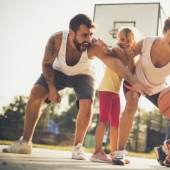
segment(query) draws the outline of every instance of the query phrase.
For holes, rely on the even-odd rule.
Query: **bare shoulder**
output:
[[[141,54],[143,43],[144,40],[140,40],[140,42],[139,40],[133,48],[133,51],[135,55],[136,56],[140,54]]]
[[[101,43],[95,38],[93,38],[93,39],[89,46],[87,52],[88,50],[88,55],[90,59],[91,57],[91,59],[95,57],[98,57],[100,53],[103,53],[103,51]]]
[[[137,44],[133,47],[134,51],[136,49],[137,50],[141,50],[143,45],[143,41],[145,40],[140,40],[140,41],[136,43]]]
[[[62,31],[58,32],[57,32],[51,35],[49,38],[48,42],[54,42],[57,47],[59,48],[61,44],[62,38]]]
[[[124,52],[122,48],[117,44],[115,44],[112,46],[112,50],[114,50],[116,52],[121,52],[119,51]]]

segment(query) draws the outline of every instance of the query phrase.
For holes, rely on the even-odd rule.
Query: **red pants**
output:
[[[108,123],[110,120],[110,126],[114,127],[118,127],[119,126],[120,112],[120,98],[119,94],[114,93],[106,91],[99,91],[100,110],[100,114],[99,121],[101,122]]]

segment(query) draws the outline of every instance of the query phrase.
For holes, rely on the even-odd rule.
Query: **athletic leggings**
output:
[[[110,120],[110,126],[113,127],[117,127],[119,126],[120,112],[120,98],[119,94],[114,93],[106,91],[99,91],[100,110],[100,112],[99,121],[107,124]]]

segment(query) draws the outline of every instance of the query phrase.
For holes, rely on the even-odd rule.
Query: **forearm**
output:
[[[105,63],[107,66],[115,72],[121,77],[127,81],[132,85],[137,82],[137,80],[129,70],[129,69],[124,66],[119,59],[114,58],[111,60],[115,60],[113,61],[106,60]]]
[[[51,65],[44,65],[43,68],[43,74],[46,81],[49,87],[52,85],[54,85],[54,70]]]
[[[129,60],[128,64],[128,68],[133,75],[135,71],[135,67],[133,59],[131,60],[133,61]]]

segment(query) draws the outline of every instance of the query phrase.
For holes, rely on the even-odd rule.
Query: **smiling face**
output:
[[[134,36],[132,31],[128,29],[124,29],[122,30],[118,33],[117,42],[122,49],[125,49],[132,48],[135,43]]]
[[[72,30],[71,31],[73,39],[73,43],[76,48],[79,52],[81,52],[85,51],[91,42],[93,38],[93,34],[95,30],[96,29],[91,28],[87,28],[86,26],[82,24],[81,26],[80,24],[80,26],[76,33]]]

